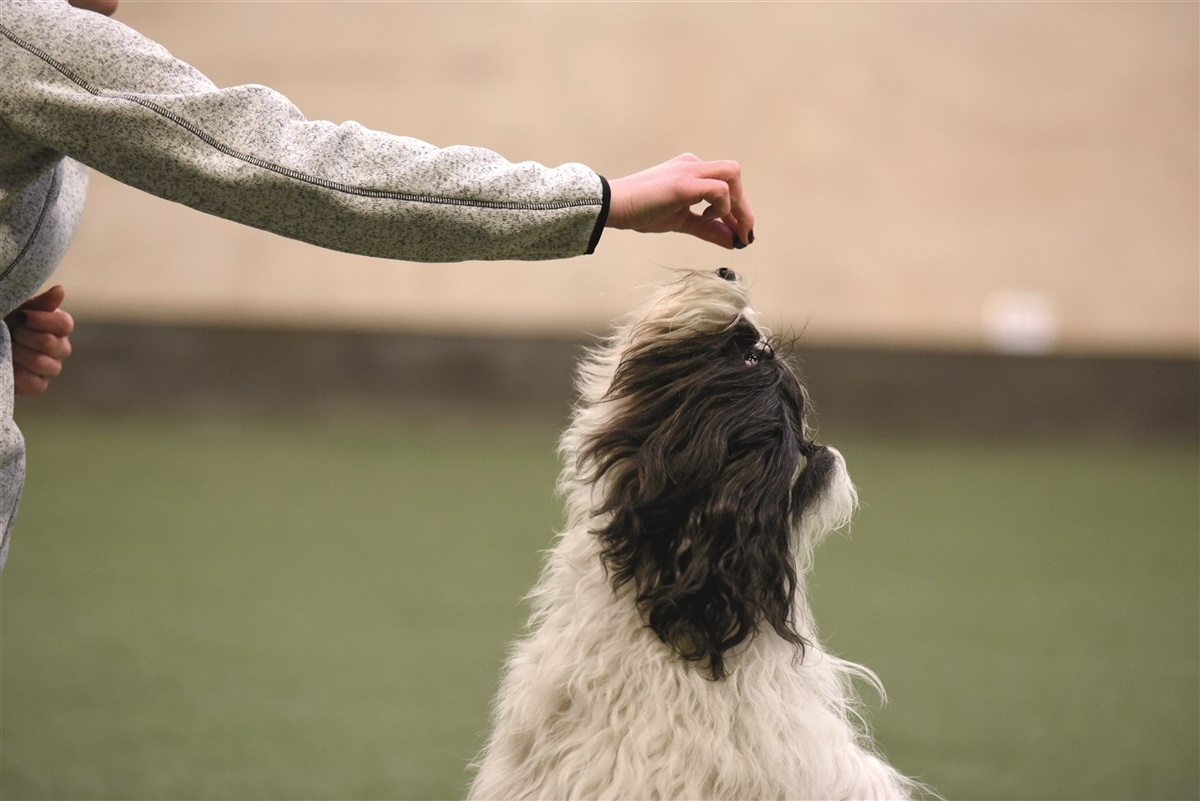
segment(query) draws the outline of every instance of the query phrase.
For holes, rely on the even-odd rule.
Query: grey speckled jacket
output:
[[[84,200],[88,167],[143,190],[206,212],[327,248],[379,257],[417,261],[562,258],[593,252],[608,212],[608,188],[604,179],[580,164],[552,169],[531,162],[514,164],[487,150],[464,147],[440,149],[420,141],[369,130],[356,123],[309,122],[283,95],[260,85],[220,89],[193,68],[117,21],[70,7],[65,0],[0,0],[0,316],[35,294],[59,262],[75,230]],[[4,562],[24,475],[24,444],[13,419],[11,359],[7,328],[0,327],[0,569]]]

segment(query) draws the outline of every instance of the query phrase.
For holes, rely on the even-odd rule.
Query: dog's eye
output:
[[[744,355],[745,362],[749,365],[755,365],[763,358],[771,359],[774,355],[774,347],[768,342],[764,340],[755,343]]]

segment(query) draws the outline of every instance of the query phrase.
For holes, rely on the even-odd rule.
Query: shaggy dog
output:
[[[796,371],[759,326],[744,283],[724,268],[716,273],[687,273],[661,290],[581,365],[577,380],[581,398],[561,442],[567,521],[530,596],[533,608],[528,634],[513,647],[495,705],[491,738],[476,762],[477,771],[469,796],[476,799],[855,799],[908,797],[917,787],[875,755],[851,685],[858,678],[880,689],[873,673],[821,650],[803,585],[817,541],[849,520],[858,500],[839,453],[812,442],[805,418],[807,396]]]

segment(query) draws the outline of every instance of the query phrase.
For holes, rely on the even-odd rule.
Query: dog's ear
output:
[[[805,643],[795,626],[793,607],[797,579],[790,541],[797,513],[820,493],[825,471],[805,462],[822,462],[804,434],[804,391],[793,369],[777,357],[751,324],[743,322],[717,334],[651,345],[629,351],[618,368],[608,400],[619,412],[587,442],[581,456],[594,481],[604,481],[603,524],[596,530],[615,589],[631,582],[647,624],[685,659],[704,663],[714,680],[726,675],[725,654],[757,632],[763,620],[786,640],[803,649]]]

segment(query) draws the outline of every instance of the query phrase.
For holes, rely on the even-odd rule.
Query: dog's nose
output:
[[[730,269],[722,267],[716,271],[717,276],[727,281],[735,281],[737,277],[735,273]]]

